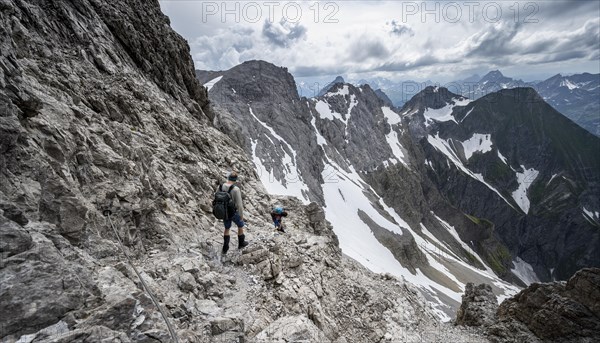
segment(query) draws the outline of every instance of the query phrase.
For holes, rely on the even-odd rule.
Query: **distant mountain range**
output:
[[[534,87],[548,103],[560,112],[596,136],[600,136],[600,74],[594,74],[585,73],[568,76],[563,76],[558,74],[544,81],[537,83]]]
[[[546,80],[529,82],[505,76],[498,70],[494,70],[481,77],[476,74],[460,80],[444,84],[444,87],[455,93],[460,94],[471,99],[477,99],[491,93],[504,89],[509,89],[521,87],[530,87],[536,89],[542,98],[558,111],[591,133],[600,136],[600,74],[593,74],[587,73],[564,76],[558,74]],[[414,81],[394,81],[384,78],[378,78],[362,79],[350,82],[356,85],[367,84],[385,94],[380,96],[383,99],[388,99],[396,107],[401,107],[415,95],[425,88],[436,84],[431,81],[418,82]]]

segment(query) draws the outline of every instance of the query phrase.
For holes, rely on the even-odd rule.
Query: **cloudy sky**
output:
[[[340,75],[353,79],[379,76],[397,80],[432,80],[436,82],[446,82],[467,77],[475,73],[482,75],[490,70],[499,69],[506,75],[527,80],[544,79],[557,73],[600,72],[600,1],[521,1],[474,1],[414,1],[334,1],[260,2],[230,1],[160,0],[162,9],[171,19],[171,26],[188,40],[197,69],[218,70],[228,69],[246,60],[261,59],[288,68],[295,78],[320,80]]]

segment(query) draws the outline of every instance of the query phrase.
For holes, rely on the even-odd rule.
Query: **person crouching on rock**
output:
[[[224,227],[224,241],[222,251],[225,255],[229,249],[230,235],[230,229],[233,223],[237,224],[238,229],[237,233],[238,237],[238,249],[241,249],[245,247],[249,244],[245,239],[244,229],[245,225],[243,218],[243,213],[244,209],[240,187],[235,186],[239,175],[233,170],[228,176],[227,182],[223,184],[219,187],[219,191],[229,192],[233,201],[235,207],[233,215],[228,218],[223,219]]]
[[[285,233],[285,232],[282,221],[283,217],[287,217],[288,214],[284,210],[283,206],[279,205],[276,205],[271,213],[271,216],[276,230],[280,232]]]

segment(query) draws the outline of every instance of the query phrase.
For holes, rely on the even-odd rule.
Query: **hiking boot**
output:
[[[245,241],[245,236],[243,233],[242,235],[238,235],[238,249],[241,249],[247,246],[248,246],[249,242]]]
[[[283,227],[279,227],[278,229],[277,227],[277,231],[282,233],[286,233],[286,232]]]
[[[226,254],[227,253],[229,249],[230,237],[229,235],[224,235],[224,241],[222,250],[222,254]]]

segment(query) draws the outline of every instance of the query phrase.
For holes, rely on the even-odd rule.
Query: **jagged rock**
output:
[[[196,289],[197,285],[193,275],[187,272],[185,273],[180,274],[179,279],[179,286],[183,291],[192,292]]]
[[[7,219],[3,216],[0,216],[0,252],[2,255],[2,260],[1,264],[4,265],[4,261],[9,257],[21,253],[30,249],[33,243],[30,234],[16,223]]]
[[[1,210],[2,208],[4,217],[5,217],[17,223],[22,226],[25,226],[29,221],[22,211],[15,206],[11,204],[5,205],[0,204],[0,208]]]
[[[235,318],[219,317],[211,321],[211,331],[213,335],[217,335],[229,331],[236,331],[243,332],[243,324],[240,320]]]
[[[466,289],[461,308],[457,315],[456,324],[483,327],[492,342],[597,342],[600,338],[600,317],[598,312],[600,300],[600,268],[587,268],[579,271],[567,282],[535,283],[523,290],[515,296],[504,301],[500,306],[496,305],[488,285],[470,286]],[[497,307],[497,312],[492,312]]]
[[[325,337],[323,334],[315,324],[305,316],[294,316],[281,318],[271,324],[257,335],[256,338],[259,341],[289,341],[294,342],[298,341],[319,342],[325,341]]]
[[[84,300],[92,289],[89,272],[75,267],[72,262],[65,259],[62,254],[49,239],[36,232],[30,236],[21,231],[15,223],[13,227],[0,224],[3,229],[11,229],[19,238],[18,245],[13,238],[8,243],[12,255],[3,260],[0,276],[2,287],[0,294],[0,306],[4,309],[0,314],[0,320],[3,324],[3,336],[32,333],[43,327],[54,324],[67,313],[84,305]]]
[[[486,326],[492,324],[495,318],[495,314],[498,307],[496,296],[493,294],[491,286],[485,284],[481,284],[476,286],[472,283],[467,283],[465,291],[462,297],[462,303],[457,313],[455,322],[457,325],[474,326]]]
[[[544,284],[533,284],[512,298],[508,299],[499,306],[498,313],[499,325],[493,328],[494,332],[503,332],[508,337],[515,333],[523,335],[529,331],[542,340],[557,342],[591,342],[600,340],[600,316],[598,316],[598,304],[600,300],[600,268],[588,268],[578,272],[565,283],[559,282]],[[515,321],[522,324],[521,328],[526,330],[510,331],[510,326],[503,330],[498,326]]]

